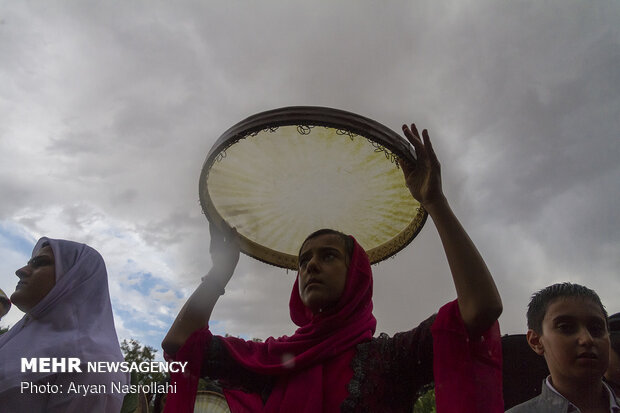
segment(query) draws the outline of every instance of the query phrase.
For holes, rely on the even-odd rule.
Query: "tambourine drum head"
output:
[[[297,269],[297,255],[302,242],[310,233],[323,228],[329,228],[353,235],[369,255],[372,264],[394,255],[417,235],[424,223],[427,215],[405,186],[403,174],[397,162],[398,157],[414,163],[413,153],[408,141],[375,121],[345,111],[319,107],[287,107],[257,114],[233,126],[220,137],[207,156],[200,178],[200,199],[204,211],[212,226],[236,228],[240,238],[242,252],[270,264],[291,269]]]
[[[198,413],[230,413],[230,410],[226,400],[223,394],[210,391],[198,391],[196,397],[194,408],[193,412]]]

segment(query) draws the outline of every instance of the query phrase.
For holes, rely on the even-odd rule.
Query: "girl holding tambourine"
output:
[[[181,310],[162,344],[167,356],[189,362],[189,374],[172,376],[178,391],[168,396],[165,412],[188,412],[193,410],[198,378],[204,376],[219,380],[232,412],[294,412],[299,413],[368,411],[373,412],[411,412],[418,391],[434,381],[438,412],[486,413],[503,412],[501,389],[501,346],[497,319],[502,311],[502,303],[492,277],[481,256],[452,211],[442,191],[440,166],[426,130],[419,136],[416,126],[403,125],[403,131],[417,154],[417,163],[400,162],[410,192],[432,218],[441,238],[458,297],[412,330],[389,337],[383,334],[374,339],[376,320],[372,313],[373,279],[368,257],[354,238],[329,229],[314,232],[301,245],[299,253],[299,271],[291,293],[289,308],[291,319],[299,327],[294,334],[258,343],[235,338],[213,336],[207,326],[211,313],[235,269],[239,255],[236,233],[221,234],[212,229],[211,251],[214,266]]]

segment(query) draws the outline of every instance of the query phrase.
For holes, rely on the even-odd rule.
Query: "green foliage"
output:
[[[3,334],[9,330],[9,328],[6,328],[0,327],[0,335]]]
[[[125,361],[138,363],[155,361],[156,349],[148,345],[142,346],[138,340],[132,339],[128,340],[124,339],[121,344],[121,349],[124,355]],[[157,372],[132,372],[131,382],[134,384],[148,385],[153,382],[159,383],[167,379],[167,375],[165,373]],[[149,403],[153,395],[147,395]]]
[[[131,413],[135,412],[139,405],[139,397],[137,393],[127,393],[124,398],[120,413]],[[135,372],[131,372],[131,382],[133,383],[137,380],[137,376]]]
[[[434,388],[430,388],[418,398],[414,405],[413,413],[436,413],[435,397]]]

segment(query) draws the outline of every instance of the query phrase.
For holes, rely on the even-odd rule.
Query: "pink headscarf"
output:
[[[299,297],[298,276],[293,286],[289,306],[291,318],[299,327],[292,337],[268,338],[263,344],[229,337],[221,338],[232,358],[240,365],[254,372],[281,377],[264,406],[259,395],[224,389],[231,412],[311,412],[322,411],[322,398],[317,396],[329,389],[344,386],[348,383],[338,383],[339,379],[323,374],[323,364],[328,360],[353,350],[356,345],[372,338],[377,323],[372,313],[373,280],[369,261],[364,249],[354,239],[354,249],[350,262],[344,291],[336,307],[324,313],[312,314],[304,305]],[[177,392],[168,396],[165,412],[185,412],[193,408],[204,348],[208,345],[211,335],[207,328],[194,333],[176,355],[175,359],[189,360],[192,371],[189,377],[173,376],[172,380],[177,382]]]

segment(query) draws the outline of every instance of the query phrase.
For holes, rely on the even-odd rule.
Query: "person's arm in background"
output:
[[[484,332],[497,320],[503,309],[501,299],[493,279],[482,257],[453,212],[442,190],[440,165],[431,143],[427,130],[423,130],[421,140],[414,123],[409,127],[403,124],[403,132],[414,148],[417,156],[417,161],[414,165],[403,161],[399,162],[405,176],[406,184],[414,198],[421,204],[431,217],[438,231],[449,265],[457,293],[459,311],[471,336]]]
[[[164,339],[161,346],[167,354],[174,355],[178,351],[193,332],[207,326],[214,307],[218,299],[224,292],[225,287],[232,276],[238,261],[240,252],[238,242],[238,236],[234,230],[224,234],[215,229],[214,225],[210,223],[210,231],[211,237],[210,252],[213,263],[212,268],[182,308]]]

